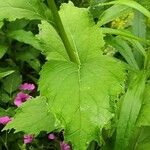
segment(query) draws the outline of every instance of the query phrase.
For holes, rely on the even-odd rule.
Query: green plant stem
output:
[[[66,49],[68,55],[70,59],[70,61],[71,61],[79,65],[80,64],[79,59],[78,59],[76,54],[74,50],[71,45],[66,33],[61,20],[60,16],[59,16],[57,8],[55,4],[54,0],[47,0],[48,5],[52,12],[54,19],[55,22],[58,30],[58,32],[63,42]]]

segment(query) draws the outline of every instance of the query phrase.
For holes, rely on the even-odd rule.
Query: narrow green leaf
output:
[[[143,46],[144,45],[140,45],[142,44],[138,41],[130,38],[125,38],[125,41],[126,39],[129,43],[133,44],[132,45],[136,50],[137,51],[143,56],[144,56],[146,60],[147,56],[147,55],[145,50]]]
[[[133,133],[136,125],[136,121],[138,117],[142,104],[143,99],[143,95],[145,87],[146,77],[146,73],[143,71],[142,71],[137,74],[133,74],[132,77],[130,81],[129,87],[124,97],[121,110],[119,119],[117,127],[117,133],[116,137],[115,150],[124,150],[128,149],[130,140]]]
[[[129,10],[129,7],[128,6],[120,5],[115,5],[105,10],[99,18],[100,18],[99,22],[98,23],[99,26],[101,26],[114,20],[118,17],[119,17]]]
[[[15,133],[16,132],[22,131],[29,134],[35,134],[35,135],[39,134],[40,131],[45,131],[50,132],[58,128],[59,126],[58,122],[56,120],[53,114],[51,113],[49,104],[48,104],[46,99],[43,97],[36,97],[38,98],[33,98],[30,100],[29,100],[23,104],[22,105],[22,106],[18,108],[16,114],[14,118],[11,122],[7,124],[3,130],[7,130],[13,128],[15,129]]]
[[[132,44],[133,48],[134,56],[135,57],[138,64],[140,68],[146,68],[147,66],[148,58],[146,52],[146,51],[143,46],[139,41],[133,39],[125,38],[128,42]]]
[[[134,148],[136,150],[149,150],[150,146],[150,128],[148,125],[147,127],[143,127],[141,130],[140,136],[139,134],[137,141],[136,140],[136,144]]]
[[[142,107],[138,118],[137,125],[140,126],[150,126],[150,86],[149,82],[146,86],[144,94],[144,98]]]
[[[135,14],[132,26],[132,30],[134,35],[138,37],[143,38],[145,39],[146,37],[146,20],[144,15],[137,11],[135,11],[135,13],[133,14]]]
[[[138,37],[133,35],[133,34],[126,30],[122,30],[109,28],[101,28],[101,29],[104,35],[105,34],[110,34],[119,35],[132,39],[143,42],[146,44],[150,45],[150,40],[148,40],[141,38]]]
[[[126,41],[120,38],[121,37],[117,37],[113,39],[112,38],[111,45],[112,45],[116,48],[117,52],[118,50],[119,52],[125,59],[129,65],[135,69],[139,69],[138,65],[135,59],[131,48]]]
[[[115,0],[117,1],[113,1],[106,3],[101,3],[96,6],[114,5],[119,5],[117,4],[121,5],[125,5],[129,7],[133,8],[139,11],[147,17],[150,18],[150,12],[145,8],[141,5],[135,1],[131,0]]]

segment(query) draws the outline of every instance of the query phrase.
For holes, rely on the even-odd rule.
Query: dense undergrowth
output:
[[[110,0],[73,0],[68,2],[67,0],[43,0],[0,0],[0,131],[0,150],[95,150],[150,150],[150,56],[150,4],[149,0],[118,0],[114,1]]]

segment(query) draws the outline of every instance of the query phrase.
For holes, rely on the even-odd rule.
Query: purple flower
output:
[[[31,98],[31,96],[22,92],[19,92],[16,97],[14,103],[18,108],[22,103],[26,101],[30,98]]]
[[[33,91],[35,89],[35,85],[30,83],[23,83],[25,84],[21,84],[20,88],[18,89],[23,90]]]
[[[7,116],[3,116],[5,117],[0,117],[0,124],[6,125],[6,124],[12,120],[12,119]]]
[[[34,136],[32,135],[24,135],[24,144],[27,144],[32,143]]]
[[[48,135],[48,139],[53,140],[57,137],[52,133]]]
[[[60,144],[61,150],[71,150],[70,145],[68,145],[68,144],[64,142],[60,142]]]

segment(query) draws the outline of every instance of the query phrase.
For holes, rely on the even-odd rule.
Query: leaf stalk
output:
[[[47,0],[48,5],[52,12],[54,19],[55,22],[58,30],[58,32],[63,42],[65,47],[70,60],[71,61],[79,65],[80,65],[79,59],[78,58],[76,54],[74,49],[73,49],[71,44],[68,38],[66,33],[62,22],[60,17],[55,3],[54,0]]]

